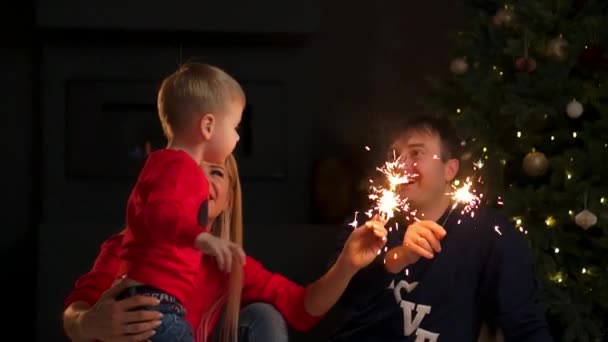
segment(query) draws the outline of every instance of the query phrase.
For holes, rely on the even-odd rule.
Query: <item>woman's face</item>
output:
[[[209,163],[203,163],[202,167],[209,181],[209,205],[208,212],[210,223],[218,217],[222,212],[228,208],[230,196],[230,180],[226,169],[224,165],[213,164]]]

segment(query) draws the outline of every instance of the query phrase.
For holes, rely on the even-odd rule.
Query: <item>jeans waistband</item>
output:
[[[170,305],[174,311],[179,314],[185,314],[186,311],[181,302],[173,296],[161,290],[151,286],[145,285],[138,285],[136,286],[129,287],[122,292],[116,299],[118,300],[138,295],[145,296],[153,297],[159,300],[161,305],[166,304]]]

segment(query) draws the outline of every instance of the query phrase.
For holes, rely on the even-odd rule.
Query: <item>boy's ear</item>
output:
[[[216,124],[216,120],[214,115],[210,113],[206,113],[208,114],[204,114],[200,120],[200,131],[202,135],[205,140],[210,140],[214,132],[215,124]]]

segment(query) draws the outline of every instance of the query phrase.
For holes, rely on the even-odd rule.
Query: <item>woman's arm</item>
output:
[[[309,285],[305,301],[305,307],[309,314],[314,315],[322,315],[331,309],[341,297],[352,278],[360,269],[365,267],[371,263],[377,256],[379,252],[385,244],[387,232],[384,226],[384,222],[373,220],[367,222],[362,226],[353,230],[346,242],[342,251],[328,272],[316,281]]]
[[[299,331],[310,330],[337,301],[355,273],[376,258],[378,250],[384,245],[386,231],[381,224],[372,224],[369,226],[365,225],[352,231],[342,251],[334,264],[326,274],[306,287],[300,286],[278,274],[274,274],[265,269],[259,262],[248,257],[244,269],[244,284],[242,298],[243,306],[255,302],[264,302],[272,304],[282,315],[288,324],[293,328]]]
[[[65,310],[63,315],[63,319],[64,329],[67,335],[72,341],[77,342],[93,341],[93,339],[85,337],[83,333],[80,328],[80,321],[83,314],[90,309],[90,305],[85,302],[77,301],[69,305]]]

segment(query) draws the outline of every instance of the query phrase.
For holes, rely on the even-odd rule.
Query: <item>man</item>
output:
[[[452,341],[477,341],[483,322],[489,321],[502,330],[506,341],[552,341],[542,307],[535,301],[538,288],[533,269],[531,253],[520,232],[515,229],[508,219],[488,207],[480,206],[473,217],[461,213],[462,208],[452,209],[450,195],[452,182],[458,173],[461,142],[447,119],[422,116],[412,118],[399,126],[393,138],[391,148],[405,163],[408,170],[419,175],[413,183],[401,186],[398,191],[417,211],[418,221],[408,221],[403,217],[397,216],[386,224],[390,231],[387,251],[379,255],[374,262],[359,272],[352,280],[339,302],[347,312],[347,318],[332,336],[331,341],[384,341],[413,341],[417,342]],[[341,241],[345,241],[352,227],[346,225]]]

